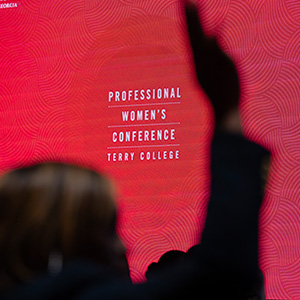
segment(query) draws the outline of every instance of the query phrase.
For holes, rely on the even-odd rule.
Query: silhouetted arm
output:
[[[183,1],[185,10],[187,29],[190,41],[191,50],[193,57],[196,76],[200,85],[209,98],[214,109],[215,114],[216,128],[229,116],[232,111],[237,111],[240,97],[240,87],[238,73],[232,60],[220,47],[216,39],[208,37],[204,34],[198,14],[198,8],[194,1],[189,1]]]
[[[269,155],[267,151],[258,145],[245,139],[242,134],[238,108],[240,95],[240,88],[238,74],[234,63],[222,50],[215,39],[205,36],[199,19],[197,5],[192,1],[184,1],[187,24],[197,79],[200,85],[208,96],[215,111],[215,133],[212,144],[211,159],[211,171],[212,175],[211,192],[206,221],[200,244],[202,265],[206,266],[208,272],[212,269],[211,278],[220,276],[217,280],[221,281],[224,276],[224,282],[238,280],[249,283],[248,287],[255,283],[259,276],[258,249],[258,225],[259,211],[263,196],[261,174],[262,160]],[[227,287],[230,292],[231,287]]]

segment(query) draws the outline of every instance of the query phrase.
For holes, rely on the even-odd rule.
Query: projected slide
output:
[[[19,1],[1,0],[0,8],[0,171],[36,162],[57,160],[90,166],[113,177],[117,183],[119,195],[119,231],[128,249],[128,258],[133,282],[145,280],[144,274],[149,264],[171,249],[187,250],[196,243],[203,228],[209,191],[209,148],[213,125],[212,111],[205,96],[195,82],[180,3],[176,0],[70,0],[58,1],[24,0]],[[272,151],[273,157],[267,191],[261,214],[261,266],[266,278],[266,292],[268,298],[300,299],[300,201],[300,155],[300,3],[293,0],[201,0],[203,8],[203,23],[206,33],[216,35],[224,50],[232,56],[239,70],[242,87],[241,109],[244,132],[250,138],[262,144]]]

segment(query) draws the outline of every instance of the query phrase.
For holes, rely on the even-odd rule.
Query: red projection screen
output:
[[[144,273],[151,262],[156,261],[165,252],[172,249],[186,250],[197,242],[205,217],[205,208],[209,193],[209,145],[212,129],[212,115],[206,99],[194,81],[183,16],[178,0],[73,0],[53,1],[31,0],[0,0],[0,98],[0,167],[2,171],[36,162],[57,160],[91,166],[112,176],[118,184],[120,214],[119,231],[127,247],[132,279],[136,282],[144,279]],[[261,266],[266,278],[266,293],[268,298],[300,299],[300,166],[300,98],[300,2],[293,0],[203,0],[203,23],[207,33],[216,35],[223,48],[234,58],[240,73],[243,91],[241,106],[245,135],[267,147],[273,152],[271,172],[261,215]]]

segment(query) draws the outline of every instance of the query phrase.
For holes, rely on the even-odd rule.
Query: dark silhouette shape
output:
[[[84,259],[112,270],[117,274],[124,276],[129,274],[125,252],[125,248],[117,235],[115,230],[116,216],[116,206],[114,195],[113,185],[106,177],[88,169],[70,165],[55,163],[46,163],[12,171],[1,177],[0,184],[0,287],[2,291],[21,282],[28,282],[40,274],[48,270],[50,275],[56,275],[62,270],[62,265],[76,259]]]
[[[228,114],[232,110],[238,108],[238,105],[240,97],[240,87],[238,74],[235,66],[232,60],[220,47],[216,39],[205,36],[199,19],[197,5],[192,1],[185,1],[185,12],[188,32],[190,40],[192,53],[194,58],[194,64],[197,78],[199,83],[209,98],[215,111],[215,118],[217,127]]]
[[[157,263],[155,262],[154,262],[149,265],[145,275],[148,280],[154,277],[158,274],[167,270],[175,264],[178,265],[184,261],[185,256],[185,252],[178,250],[170,250],[162,255]]]

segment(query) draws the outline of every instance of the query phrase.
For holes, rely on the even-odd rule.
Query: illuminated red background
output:
[[[196,243],[204,221],[209,181],[209,142],[212,126],[211,111],[204,96],[197,88],[193,75],[182,13],[179,2],[174,0],[97,0],[70,0],[58,1],[24,0],[20,1],[1,1],[0,4],[17,3],[16,8],[0,8],[0,167],[3,172],[10,168],[42,160],[62,160],[92,166],[111,175],[118,182],[120,214],[119,230],[128,248],[128,257],[133,281],[143,280],[146,267],[167,251],[173,249],[186,250]],[[266,277],[266,290],[268,298],[300,299],[300,175],[300,67],[300,3],[293,0],[202,0],[204,26],[208,33],[217,35],[222,46],[234,58],[240,73],[243,90],[241,108],[246,135],[268,147],[273,153],[271,172],[261,219],[261,266]],[[167,117],[158,128],[176,128],[175,143],[180,152],[180,160],[112,162],[107,161],[108,147],[116,146],[111,142],[112,126],[125,125],[121,118],[122,107],[109,107],[108,91],[155,88],[180,87],[182,96],[179,103],[162,105],[150,101],[143,109],[166,108]],[[160,142],[149,148],[134,148],[137,154],[141,151],[171,150]],[[150,121],[145,121],[140,129],[153,128]],[[136,121],[130,125],[140,125]]]

